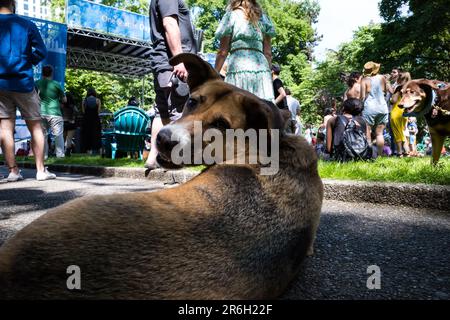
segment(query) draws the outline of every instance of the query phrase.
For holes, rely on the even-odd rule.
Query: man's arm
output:
[[[62,103],[66,103],[67,102],[67,98],[63,89],[62,90],[62,86],[58,83],[58,87],[59,91],[60,100]]]
[[[363,79],[361,82],[360,94],[360,98],[361,102],[362,103],[364,104],[366,97],[366,79]]]
[[[102,106],[101,100],[99,99],[97,99],[98,114],[100,114]]]
[[[163,18],[163,24],[165,31],[165,33],[170,52],[173,57],[183,52],[181,44],[181,34],[180,29],[178,24],[178,20],[177,16],[169,16]],[[187,78],[188,73],[183,63],[174,66],[173,73],[185,82]]]
[[[336,119],[336,117],[332,117],[327,123],[327,128],[326,141],[326,145],[327,151],[330,155],[332,152],[332,147],[333,133],[333,129]]]
[[[275,105],[276,103],[277,105],[286,97],[286,93],[283,87],[280,87],[278,90],[279,95],[275,101]]]
[[[277,90],[279,94],[280,95],[276,98],[275,103],[277,105],[287,96],[282,83],[280,79],[280,85]]]
[[[45,59],[47,55],[47,51],[46,47],[38,30],[36,26],[32,23],[29,33],[31,43],[32,51],[31,61],[33,65],[38,65],[41,61]]]

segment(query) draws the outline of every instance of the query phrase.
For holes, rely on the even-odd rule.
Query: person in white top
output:
[[[297,135],[301,135],[302,128],[300,120],[300,110],[301,112],[300,102],[292,96],[290,89],[286,88],[285,93],[286,91],[286,99],[289,111],[290,111],[291,115],[291,119],[288,127],[288,131],[293,134]]]

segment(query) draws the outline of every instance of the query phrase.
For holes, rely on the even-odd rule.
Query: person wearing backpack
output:
[[[84,115],[83,120],[82,131],[82,135],[83,145],[88,154],[98,154],[98,152],[101,147],[101,121],[99,115],[102,107],[101,100],[97,98],[97,94],[94,88],[90,88],[87,90],[87,94],[82,104],[82,111]]]
[[[327,134],[326,144],[327,148],[327,152],[331,155],[332,159],[340,161],[361,160],[369,159],[372,155],[370,143],[370,130],[366,123],[361,115],[362,109],[361,103],[359,99],[350,98],[343,103],[342,115],[335,116],[328,121],[327,126],[327,132],[333,134]]]

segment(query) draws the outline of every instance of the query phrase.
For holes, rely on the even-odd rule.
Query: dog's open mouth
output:
[[[416,100],[418,101],[415,101],[414,105],[408,108],[405,108],[405,113],[412,113],[418,106],[420,101]]]

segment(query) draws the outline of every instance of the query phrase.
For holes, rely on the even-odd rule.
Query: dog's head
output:
[[[401,91],[402,97],[398,107],[405,109],[406,113],[410,113],[414,112],[418,114],[425,110],[427,106],[431,104],[433,99],[432,90],[435,89],[439,89],[435,81],[428,80],[424,79],[410,81],[403,86]]]
[[[172,158],[172,152],[176,147],[185,151],[191,148],[191,159],[193,162],[195,153],[194,147],[201,144],[202,151],[211,144],[212,140],[204,135],[207,130],[224,134],[231,129],[241,129],[245,131],[249,129],[266,129],[269,133],[273,128],[282,131],[285,121],[279,110],[273,103],[262,100],[250,93],[224,82],[216,71],[206,62],[194,54],[183,53],[174,57],[170,60],[171,65],[176,65],[184,62],[189,74],[187,81],[191,92],[190,97],[184,107],[182,117],[173,123],[162,128],[157,138],[157,148],[159,152],[157,161],[164,167],[171,168],[176,167]],[[223,142],[223,148],[225,148],[226,141],[224,137]]]

